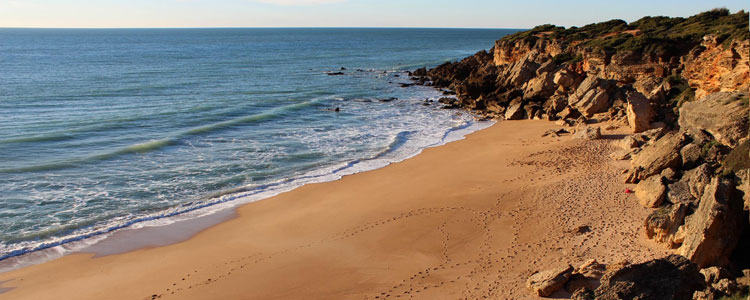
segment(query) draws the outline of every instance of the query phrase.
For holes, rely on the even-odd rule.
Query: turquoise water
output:
[[[307,183],[331,180],[407,158],[426,148],[480,127],[468,113],[440,109],[438,104],[423,105],[425,99],[438,100],[440,92],[424,86],[401,87],[409,78],[403,71],[457,59],[491,47],[494,40],[514,30],[431,29],[125,29],[112,30],[0,29],[0,184],[0,260],[107,233],[123,227],[168,223],[175,218],[202,215],[216,206],[257,200]],[[344,72],[336,77],[325,72]]]

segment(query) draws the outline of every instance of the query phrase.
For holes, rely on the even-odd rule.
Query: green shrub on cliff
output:
[[[555,56],[554,58],[553,56],[553,60],[556,65],[558,65],[569,62],[575,63],[576,62],[582,61],[583,57],[579,54],[577,55],[573,55],[573,53],[567,52]]]
[[[591,24],[581,27],[572,27],[567,29],[548,24],[535,27],[533,29],[506,36],[501,40],[511,42],[523,39],[535,42],[539,39],[559,39],[571,42],[580,41],[582,46],[599,49],[616,51],[623,50],[651,53],[659,56],[680,55],[702,42],[703,37],[709,34],[715,34],[719,42],[726,46],[734,40],[750,39],[750,32],[748,22],[749,13],[742,11],[732,14],[726,9],[714,9],[688,18],[659,16],[653,17],[645,17],[629,24],[622,20],[612,20],[604,22]]]

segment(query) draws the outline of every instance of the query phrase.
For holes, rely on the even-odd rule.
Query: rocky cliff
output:
[[[443,64],[430,70],[421,69],[414,72],[415,80],[455,92],[455,98],[440,99],[446,108],[465,108],[491,118],[512,120],[528,118],[555,120],[562,126],[584,125],[607,121],[610,127],[625,126],[632,134],[615,143],[623,148],[613,154],[613,159],[631,159],[631,168],[625,173],[624,182],[635,184],[635,196],[644,206],[655,209],[644,223],[645,235],[686,258],[701,269],[706,285],[694,294],[696,299],[712,299],[741,292],[733,278],[741,276],[743,269],[750,269],[750,225],[748,214],[750,207],[750,138],[748,134],[750,71],[750,35],[747,12],[731,13],[725,9],[717,9],[687,18],[647,17],[632,23],[616,20],[567,29],[550,25],[545,25],[504,37],[488,51],[481,51],[460,61]]]
[[[473,110],[491,117],[505,119],[539,118],[552,120],[593,116],[602,113],[609,118],[628,121],[633,130],[639,132],[666,125],[672,126],[677,121],[675,107],[681,102],[701,98],[712,92],[746,90],[750,87],[748,13],[742,11],[731,15],[727,10],[715,10],[687,18],[647,17],[629,24],[618,20],[567,29],[546,25],[505,37],[497,41],[492,49],[480,52],[457,62],[447,63],[430,70],[421,69],[415,72],[422,82],[430,82],[437,87],[452,89],[456,94],[455,106]]]

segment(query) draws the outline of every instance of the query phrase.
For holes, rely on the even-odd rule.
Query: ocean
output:
[[[0,256],[0,261],[42,250],[58,248],[55,253],[69,252],[102,239],[118,229],[161,225],[206,215],[221,208],[259,200],[309,183],[336,180],[342,176],[379,168],[418,154],[422,149],[446,143],[489,125],[464,111],[441,109],[436,100],[444,95],[431,87],[403,85],[411,81],[405,71],[458,59],[491,47],[496,39],[518,30],[462,29],[338,29],[316,28],[238,29],[0,29]]]

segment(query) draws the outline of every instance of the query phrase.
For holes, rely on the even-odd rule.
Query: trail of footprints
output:
[[[442,234],[442,263],[428,267],[375,294],[365,295],[363,299],[386,299],[399,298],[410,299],[446,285],[464,284],[464,290],[461,299],[483,299],[507,296],[507,291],[498,290],[503,280],[522,280],[522,278],[505,278],[502,271],[511,266],[518,256],[529,256],[518,245],[522,227],[518,224],[512,224],[512,239],[507,242],[507,250],[492,249],[493,235],[489,225],[503,216],[515,216],[521,213],[532,219],[535,213],[531,208],[521,208],[505,211],[498,209],[509,192],[499,196],[493,208],[486,211],[481,211],[465,207],[444,207],[422,208],[406,212],[387,218],[363,224],[334,235],[328,239],[269,254],[255,254],[225,262],[217,267],[226,269],[217,276],[199,279],[199,270],[188,273],[159,293],[152,294],[144,299],[158,299],[168,295],[175,295],[182,291],[212,284],[237,272],[274,257],[307,248],[330,241],[346,239],[376,228],[413,217],[450,212],[469,212],[471,216],[469,220],[482,230],[483,239],[473,258],[457,262],[451,258],[449,244],[451,237],[446,220],[435,229]],[[585,169],[594,164],[601,166],[609,145],[602,143],[588,143],[584,145],[570,147],[569,151],[553,151],[558,155],[562,153],[572,153],[563,157],[539,162],[527,161],[514,162],[510,165],[526,165],[536,167],[536,172],[525,172],[529,175],[517,177],[504,183],[533,178],[543,180],[548,175],[537,175],[541,173],[565,174],[571,169]],[[561,250],[543,245],[553,245],[547,236],[532,245],[526,245],[527,249],[533,246],[548,252]],[[551,150],[529,154],[529,159],[542,155],[551,154]],[[586,153],[596,160],[587,159],[581,160],[580,153]],[[461,275],[446,277],[447,272]],[[522,187],[521,194],[529,191]],[[568,223],[568,219],[560,221]]]

